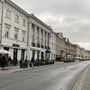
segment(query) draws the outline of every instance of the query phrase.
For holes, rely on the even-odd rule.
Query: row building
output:
[[[51,60],[55,60],[57,56],[58,57],[63,57],[65,59],[69,58],[67,57],[71,57],[73,58],[77,56],[77,57],[90,58],[90,51],[88,51],[84,49],[82,49],[79,45],[73,44],[65,37],[62,36],[64,35],[60,32],[58,33],[53,31],[53,29],[38,18],[33,14],[30,14],[28,13],[17,5],[10,0],[0,0],[0,49],[3,49],[8,51],[11,52],[11,58],[14,60],[23,60],[28,59],[26,60],[31,60],[32,56],[35,60],[38,59]]]
[[[27,12],[18,6],[10,0],[0,0],[0,48],[8,51],[11,52],[11,57],[14,61],[14,59],[19,60],[23,59],[24,60],[26,59],[31,60],[31,59],[33,56],[35,60],[38,59],[49,59],[51,60],[56,58],[56,47],[55,43],[56,41],[56,37],[54,33],[52,28],[51,27],[47,25],[38,18],[32,14],[27,13]]]

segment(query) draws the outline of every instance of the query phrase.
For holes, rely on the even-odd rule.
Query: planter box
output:
[[[22,63],[21,65],[20,63],[20,68],[28,68],[28,64],[26,63]]]

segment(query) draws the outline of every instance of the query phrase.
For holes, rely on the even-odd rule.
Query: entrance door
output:
[[[32,51],[32,56],[34,59],[35,61],[35,50]]]
[[[13,54],[13,60],[17,60],[18,49],[14,49]]]
[[[41,59],[44,59],[44,52],[41,52]]]
[[[21,59],[24,60],[25,56],[24,58],[25,54],[25,50],[21,50]]]

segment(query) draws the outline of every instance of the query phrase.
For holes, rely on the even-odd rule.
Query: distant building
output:
[[[66,59],[70,58],[68,59],[74,59],[76,55],[76,49],[75,45],[70,42],[69,39],[65,38],[64,37],[65,43],[65,49]]]
[[[63,38],[63,34],[61,33],[56,33],[56,53],[57,57],[65,57],[65,40]]]
[[[81,47],[77,44],[75,45],[76,49],[76,55],[77,57],[81,57]]]

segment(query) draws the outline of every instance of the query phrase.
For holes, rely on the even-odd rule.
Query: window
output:
[[[19,23],[19,16],[17,14],[15,17],[15,22],[18,23]]]
[[[25,26],[26,22],[25,18],[24,20],[23,18],[23,26]]]
[[[25,39],[25,33],[27,32],[23,31],[22,34],[22,40],[24,43]]]
[[[10,27],[6,27],[5,30],[5,37],[9,37],[9,33]]]
[[[6,17],[10,19],[11,15],[11,11],[7,10],[6,11]]]
[[[15,40],[18,40],[18,30],[15,30],[14,37]]]

